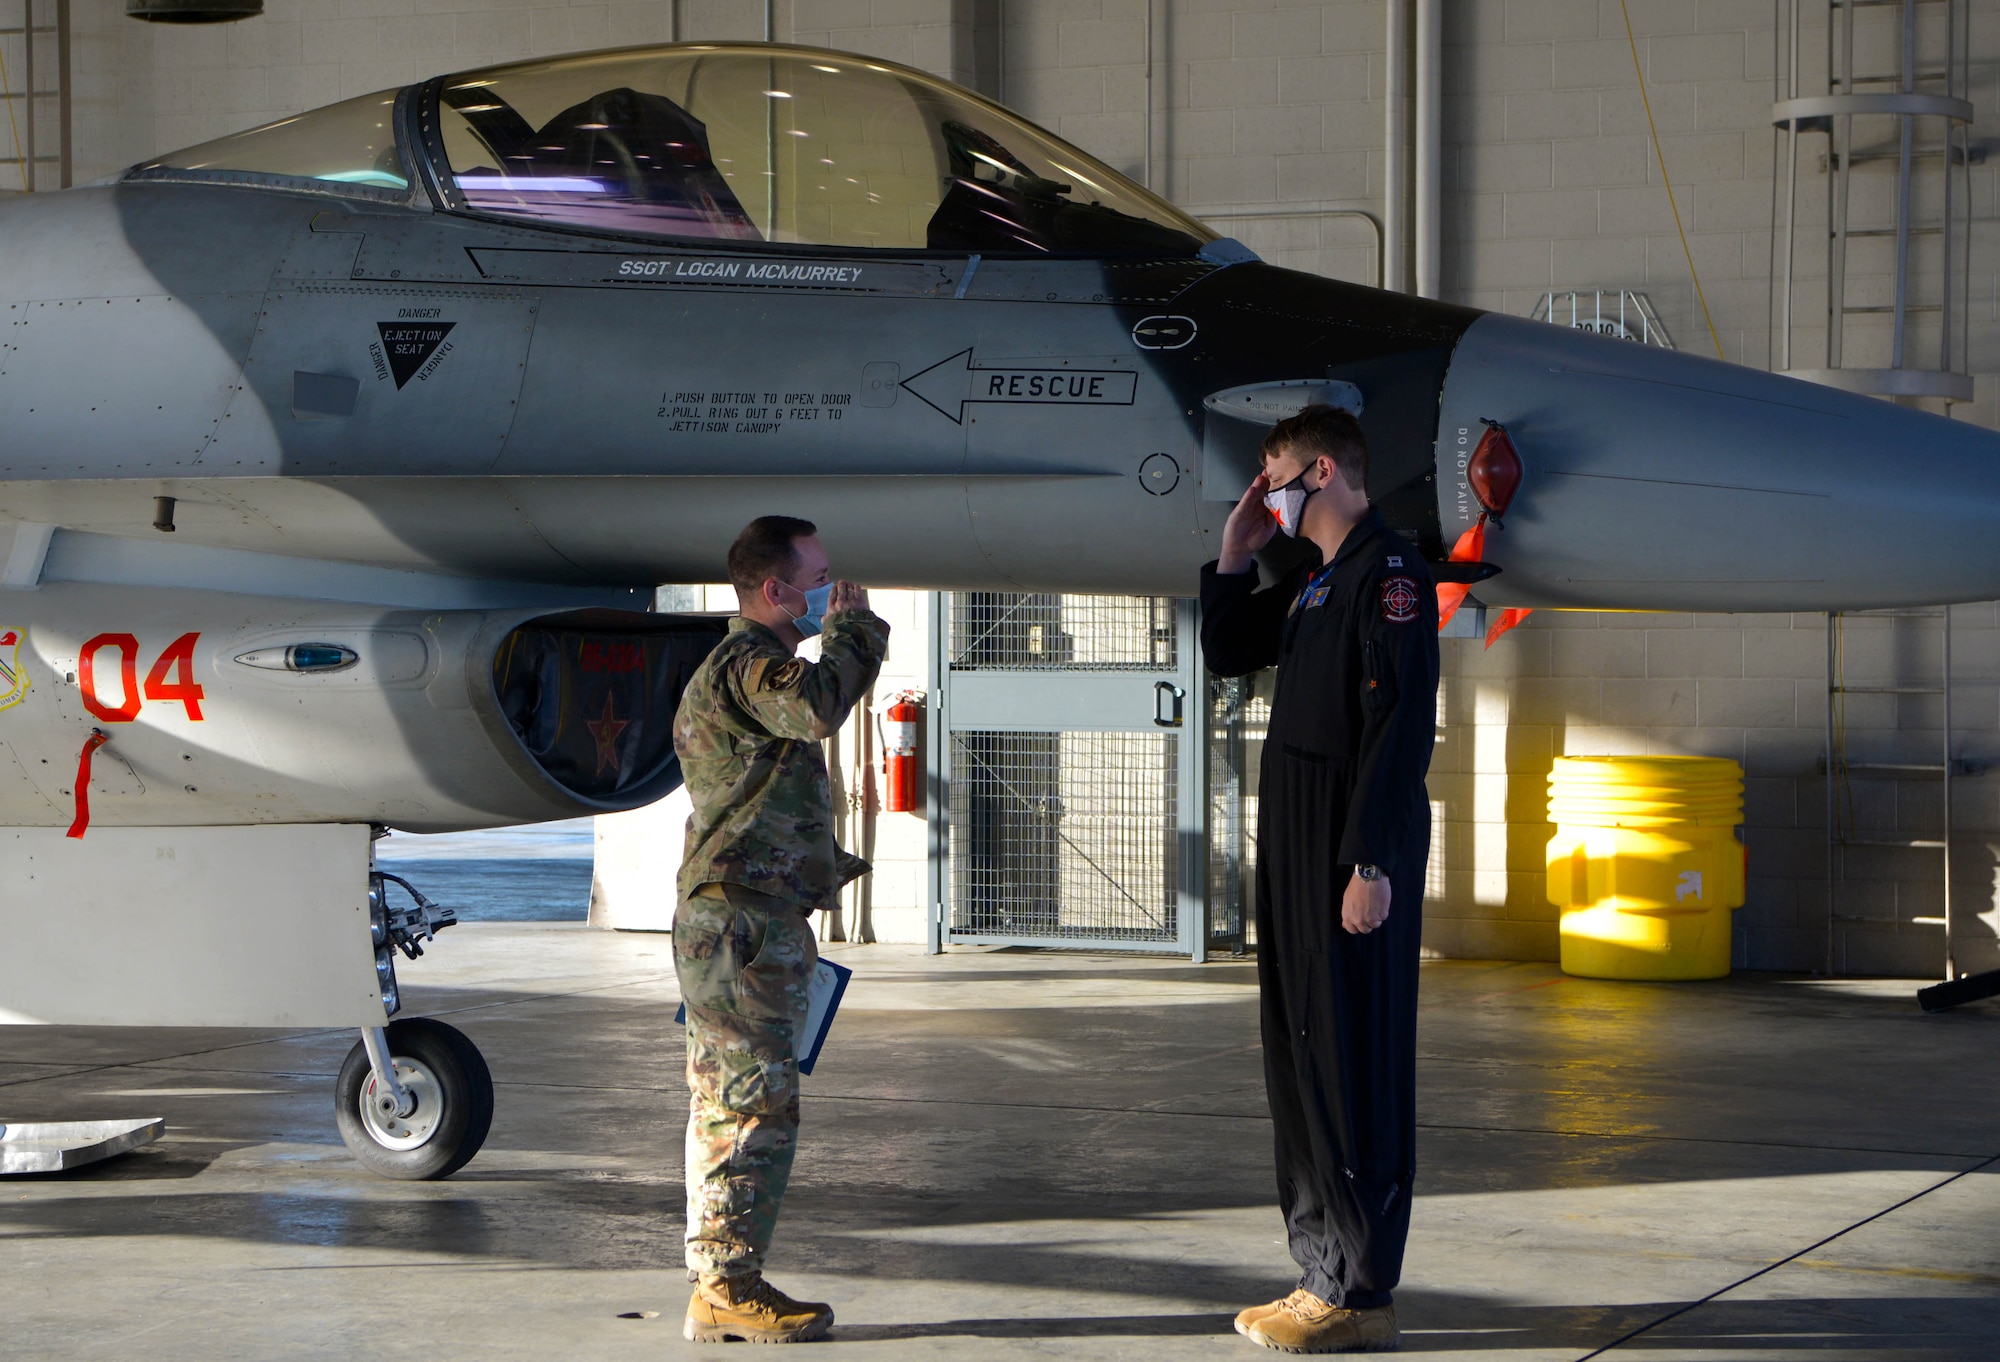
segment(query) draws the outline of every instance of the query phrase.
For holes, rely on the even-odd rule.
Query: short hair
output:
[[[797,540],[817,534],[817,526],[812,522],[801,518],[782,515],[768,515],[752,520],[739,534],[728,550],[726,564],[728,579],[741,597],[757,594],[765,580],[775,577],[783,579],[798,566]]]
[[[1312,460],[1324,455],[1331,458],[1349,488],[1365,491],[1368,468],[1368,451],[1365,437],[1357,420],[1349,411],[1324,404],[1312,404],[1293,416],[1277,422],[1266,436],[1261,449],[1260,462],[1267,462],[1274,456],[1289,449]]]

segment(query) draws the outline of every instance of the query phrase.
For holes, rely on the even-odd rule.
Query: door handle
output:
[[[1183,702],[1186,690],[1172,682],[1160,681],[1155,683],[1155,707],[1154,724],[1164,728],[1178,728],[1183,726]]]

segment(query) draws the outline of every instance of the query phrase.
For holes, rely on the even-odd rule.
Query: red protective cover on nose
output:
[[[1504,516],[1520,486],[1523,476],[1523,464],[1503,426],[1490,422],[1467,467],[1467,481],[1483,509],[1496,519]]]
[[[1483,516],[1462,534],[1448,556],[1448,562],[1480,562],[1484,551],[1485,520]],[[1471,590],[1470,585],[1458,583],[1438,583],[1436,588],[1439,610],[1439,629],[1443,629],[1460,607]]]

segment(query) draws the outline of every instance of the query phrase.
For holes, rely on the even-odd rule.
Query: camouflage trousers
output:
[[[817,942],[807,914],[783,900],[734,884],[708,883],[680,903],[674,927],[675,962],[687,1018],[687,1073],[692,1099],[685,1151],[687,1204],[686,1263],[691,1272],[715,1276],[745,1276],[762,1270],[793,1163],[801,1107],[797,1045],[807,1015],[809,984],[818,961]]]

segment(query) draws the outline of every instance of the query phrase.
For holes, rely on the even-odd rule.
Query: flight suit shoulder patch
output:
[[[745,662],[740,673],[743,691],[747,696],[767,691],[783,691],[792,689],[801,681],[809,666],[806,662],[795,657],[779,657],[767,655],[751,655]]]
[[[1413,578],[1403,575],[1394,575],[1382,579],[1380,590],[1380,605],[1382,616],[1386,621],[1396,624],[1408,624],[1417,619],[1421,609],[1421,594]]]

